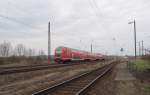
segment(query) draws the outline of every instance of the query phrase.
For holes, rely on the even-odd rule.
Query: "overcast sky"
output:
[[[124,50],[124,54],[134,54],[133,25],[129,25],[128,22],[136,18],[137,32],[137,41],[144,40],[144,44],[146,48],[150,47],[150,26],[149,28],[150,22],[150,0],[0,0],[0,43],[4,41],[8,41],[15,45],[19,43],[23,43],[26,47],[35,48],[36,50],[43,49],[47,52],[47,30],[48,24],[47,26],[48,21],[51,21],[52,43],[52,54],[57,46],[65,46],[69,47],[83,50],[90,51],[90,44],[93,43],[93,52],[98,52],[110,54],[120,54],[120,48],[123,47],[125,51]]]

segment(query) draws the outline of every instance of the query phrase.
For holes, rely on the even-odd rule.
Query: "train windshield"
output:
[[[61,47],[58,47],[56,50],[56,54],[59,55],[61,54]]]

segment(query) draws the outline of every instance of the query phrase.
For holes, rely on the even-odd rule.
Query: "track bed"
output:
[[[43,90],[39,92],[34,93],[33,95],[73,95],[77,94],[75,95],[80,95],[89,87],[98,79],[102,77],[112,68],[114,64],[111,64],[104,66],[101,68],[99,68],[95,70],[89,72],[76,77],[69,80],[65,81],[61,83],[48,88]]]

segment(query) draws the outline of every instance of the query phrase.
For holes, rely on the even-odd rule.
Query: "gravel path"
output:
[[[113,70],[106,75],[96,83],[96,85],[91,88],[85,95],[144,95],[146,94],[142,94],[141,88],[139,87],[141,87],[139,83],[141,83],[128,71],[126,62],[122,62],[118,64],[117,64]]]
[[[127,68],[127,64],[125,62],[123,63],[118,64],[116,70],[117,72],[115,80],[116,82],[116,95],[139,95],[139,91],[137,86],[136,88],[136,85],[137,81],[135,77],[134,78],[130,72],[129,72]]]

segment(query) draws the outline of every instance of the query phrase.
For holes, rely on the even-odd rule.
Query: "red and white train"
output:
[[[61,62],[72,61],[85,61],[100,60],[104,60],[104,56],[101,54],[92,53],[84,51],[79,50],[66,47],[59,46],[61,47],[57,47],[55,50],[54,60],[57,62]]]

